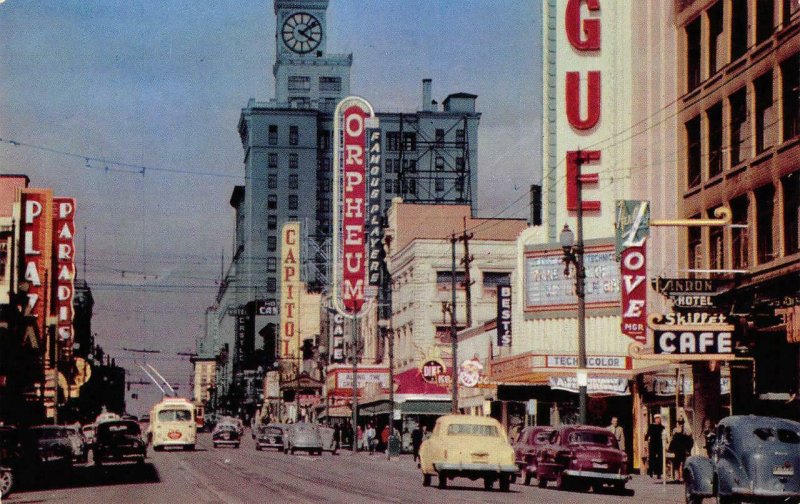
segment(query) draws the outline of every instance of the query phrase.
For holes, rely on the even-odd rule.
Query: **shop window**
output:
[[[722,52],[723,46],[721,42],[721,38],[723,30],[723,1],[721,0],[709,8],[707,12],[709,24],[708,59],[709,67],[709,76],[713,75],[724,65]]]
[[[275,174],[269,174],[268,177],[268,188],[271,189],[276,189],[277,187],[277,175]]]
[[[395,131],[393,132],[386,132],[386,151],[400,151],[400,133]]]
[[[755,132],[756,152],[760,153],[774,145],[773,136],[777,126],[774,115],[773,98],[773,75],[771,70],[755,80],[754,85],[755,95]]]
[[[800,52],[785,60],[781,65],[782,87],[783,141],[786,141],[800,134]]]
[[[773,242],[773,230],[774,198],[775,190],[773,185],[770,184],[755,190],[756,210],[756,236],[757,256],[758,264],[766,263],[773,260],[775,256]]]
[[[296,174],[292,174],[290,175],[289,176],[289,181],[288,185],[289,189],[298,189],[299,185],[298,175]]]
[[[732,244],[732,267],[735,269],[747,269],[749,266],[749,223],[748,215],[749,207],[749,200],[746,194],[732,200],[730,204],[732,213],[732,224],[734,224],[731,230]]]
[[[269,125],[268,130],[268,144],[271,145],[277,145],[278,143],[278,126],[276,125]]]
[[[298,145],[299,141],[299,130],[298,126],[290,126],[289,131],[289,145],[294,146]]]
[[[267,208],[271,210],[276,209],[277,209],[277,195],[275,194],[269,194],[268,197]]]
[[[709,265],[710,269],[719,270],[725,269],[725,262],[724,227],[720,226],[709,227]],[[708,218],[714,218],[714,210],[708,211]]]
[[[299,164],[298,159],[298,154],[294,153],[290,153],[289,156],[289,168],[292,169],[297,169]]]
[[[687,229],[688,257],[688,263],[689,269],[703,269],[702,237],[702,228],[700,227],[694,226]],[[688,274],[692,279],[697,275],[691,272]],[[691,218],[696,219],[700,218],[700,215],[696,215]]]
[[[748,16],[748,1],[734,0],[729,3],[731,10],[731,61],[738,59],[746,53],[748,45],[748,27],[749,23]]]
[[[729,97],[730,113],[730,167],[738,165],[747,155],[745,140],[749,137],[746,126],[747,118],[747,92],[746,88],[742,88]]]
[[[761,43],[770,37],[774,31],[774,0],[757,0],[756,5],[756,43]]]
[[[406,151],[416,151],[416,133],[412,132],[403,133],[403,149]]]
[[[722,104],[719,103],[707,110],[708,136],[708,154],[709,158],[708,170],[710,178],[722,173],[722,145],[723,141],[722,120]]]
[[[687,92],[692,91],[700,85],[701,79],[701,18],[699,17],[687,25],[685,29],[687,49],[686,55],[687,87]]]
[[[783,220],[784,242],[785,255],[790,255],[800,251],[800,228],[797,223],[800,219],[800,172],[797,171],[786,176],[781,180],[781,184],[783,192],[783,205],[784,211]]]
[[[277,153],[269,153],[268,156],[268,167],[271,168],[277,168],[278,166],[278,157]]]
[[[445,142],[445,133],[444,129],[438,128],[435,131],[435,146],[438,147],[443,147]]]
[[[687,163],[687,188],[691,189],[701,183],[701,149],[700,118],[699,116],[692,119],[685,124]]]

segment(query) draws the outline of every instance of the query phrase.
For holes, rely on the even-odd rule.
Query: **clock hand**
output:
[[[318,26],[318,23],[314,22],[309,25],[307,25],[305,29],[298,30],[298,34],[299,33],[309,39],[313,37],[309,36],[307,32],[317,26]]]

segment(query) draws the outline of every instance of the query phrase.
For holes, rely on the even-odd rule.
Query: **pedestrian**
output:
[[[390,434],[390,426],[387,424],[384,428],[381,433],[381,438],[380,436],[381,442],[380,451],[388,451],[388,446]]]
[[[704,448],[705,448],[708,457],[710,458],[712,450],[716,437],[715,430],[715,426],[710,418],[705,418],[703,424],[703,432],[702,432],[705,444]]]
[[[618,443],[619,450],[625,451],[625,440],[623,428],[619,425],[618,421],[618,417],[614,416],[611,418],[611,422],[607,429],[614,435]]]
[[[365,435],[366,440],[368,449],[370,454],[374,453],[375,446],[377,442],[377,438],[376,431],[373,424],[369,423]]]
[[[419,452],[423,439],[423,431],[418,424],[414,429],[411,434],[411,444],[412,446],[413,460],[418,463],[419,456]]]
[[[356,431],[356,435],[357,451],[363,450],[364,446],[364,430],[361,426],[357,426]]]
[[[679,418],[677,424],[672,433],[672,438],[668,447],[667,451],[673,455],[672,460],[672,465],[673,481],[682,482],[682,473],[684,463],[694,444],[693,439],[686,429],[684,418]]]
[[[664,427],[662,424],[661,415],[657,414],[654,417],[654,422],[648,426],[648,430],[645,436],[645,441],[648,441],[648,475],[657,479],[661,479],[663,472],[663,443]]]
[[[333,429],[334,451],[336,451],[340,448],[341,438],[341,429],[339,425],[340,424],[334,424]]]

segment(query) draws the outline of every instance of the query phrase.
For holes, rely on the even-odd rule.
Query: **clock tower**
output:
[[[326,12],[330,0],[274,0],[274,9],[276,20],[276,59],[273,69],[276,84],[275,97],[277,102],[293,108],[313,108],[325,111],[349,93],[350,69],[352,62],[352,55],[326,54],[327,31]]]

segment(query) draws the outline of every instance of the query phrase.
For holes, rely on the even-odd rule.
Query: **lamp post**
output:
[[[576,294],[578,298],[578,365],[576,377],[579,389],[579,424],[587,424],[587,395],[588,375],[586,369],[587,364],[586,349],[585,318],[585,277],[582,214],[579,203],[577,231],[577,243],[570,227],[565,224],[560,234],[559,240],[563,250],[563,260],[565,264],[564,274],[568,276],[570,263],[574,265],[576,270]]]

